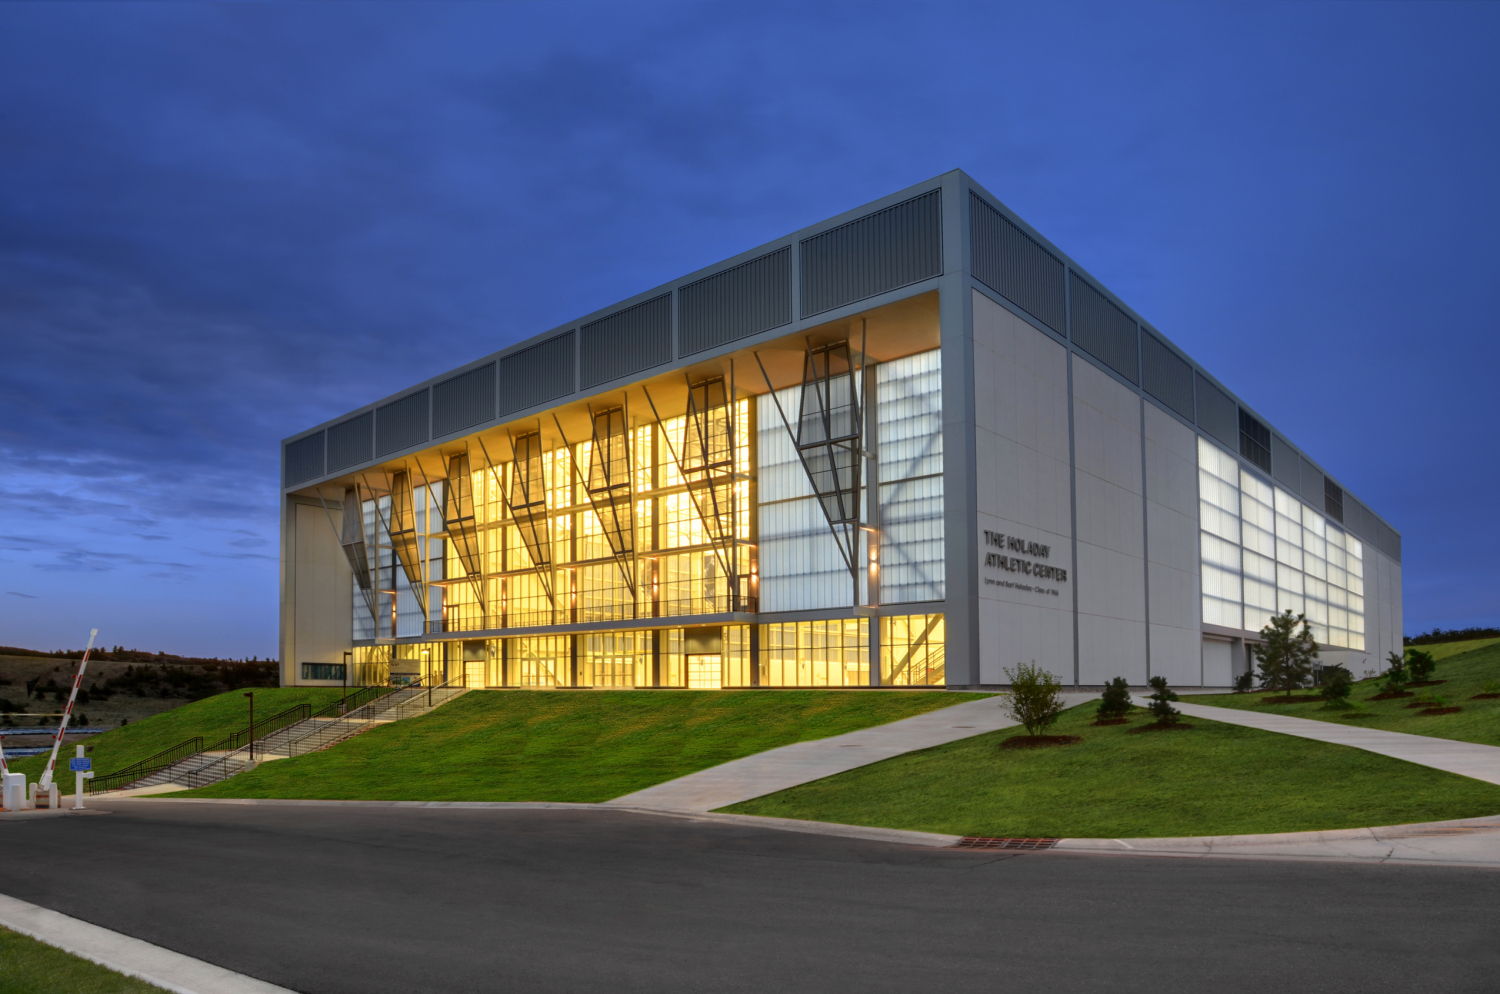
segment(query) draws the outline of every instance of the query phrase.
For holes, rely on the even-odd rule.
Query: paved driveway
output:
[[[1500,969],[1494,910],[1500,907],[1500,871],[1443,868],[936,850],[598,809],[496,810],[241,805],[165,800],[106,801],[107,814],[0,820],[0,891],[292,989],[333,994],[428,991],[843,991],[1232,992],[1495,992]]]

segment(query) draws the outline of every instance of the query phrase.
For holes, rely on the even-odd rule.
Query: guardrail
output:
[[[256,722],[253,727],[239,730],[206,747],[201,736],[194,736],[122,769],[86,780],[86,793],[93,794],[126,787],[201,753],[235,751],[309,718],[351,710],[365,705],[389,692],[388,687],[365,687],[357,690],[315,712],[309,704],[296,705]],[[215,764],[219,760],[212,760],[185,773],[190,774]]]

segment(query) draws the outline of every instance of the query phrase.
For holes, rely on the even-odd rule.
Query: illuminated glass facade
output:
[[[1203,618],[1206,623],[1237,630],[1257,631],[1281,610],[1306,615],[1316,642],[1326,647],[1365,650],[1363,544],[1319,511],[1245,468],[1234,457],[1204,438],[1198,440]]]

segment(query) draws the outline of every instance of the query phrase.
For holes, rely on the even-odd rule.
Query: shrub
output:
[[[1011,691],[1005,695],[1007,712],[1024,726],[1029,735],[1040,735],[1055,722],[1064,709],[1059,681],[1050,673],[1032,662],[1017,667],[1016,671],[1004,670],[1011,683]]]
[[[1124,677],[1116,677],[1104,686],[1096,713],[1099,719],[1107,719],[1123,717],[1128,713],[1132,705],[1128,683]]]
[[[1263,687],[1269,690],[1287,692],[1305,685],[1312,671],[1312,666],[1318,655],[1318,647],[1311,634],[1310,627],[1304,614],[1294,615],[1288,610],[1271,617],[1269,623],[1260,630],[1261,644],[1254,646],[1252,651],[1257,662]]]
[[[1235,678],[1234,685],[1234,689],[1235,693],[1249,693],[1253,687],[1254,673],[1248,670]]]
[[[1407,648],[1404,659],[1405,667],[1410,676],[1411,682],[1421,682],[1430,679],[1435,669],[1436,661],[1430,653],[1419,649]]]
[[[1322,671],[1320,693],[1324,700],[1332,704],[1343,704],[1351,694],[1352,688],[1352,675],[1348,669],[1341,665],[1326,666]]]
[[[1154,692],[1149,697],[1152,703],[1147,707],[1156,718],[1159,725],[1172,725],[1177,723],[1181,715],[1180,711],[1172,706],[1171,702],[1179,700],[1178,695],[1169,688],[1165,676],[1153,676],[1148,682]]]
[[[1409,676],[1402,655],[1393,651],[1388,654],[1388,667],[1384,674],[1380,687],[1384,692],[1393,693],[1400,692],[1409,680]]]

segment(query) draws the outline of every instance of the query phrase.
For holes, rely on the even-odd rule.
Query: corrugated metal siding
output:
[[[935,190],[801,241],[801,314],[805,317],[942,274],[941,192]]]
[[[1285,486],[1297,488],[1300,478],[1300,457],[1283,438],[1273,433],[1271,437],[1272,471],[1275,480]]]
[[[1194,373],[1191,365],[1154,336],[1143,329],[1141,343],[1141,385],[1145,391],[1190,421],[1194,416]]]
[[[327,471],[331,473],[352,466],[370,461],[373,457],[373,413],[367,412],[330,427],[327,431]]]
[[[376,408],[375,416],[375,456],[382,456],[426,442],[430,437],[429,411],[430,390],[424,389]]]
[[[1086,281],[1073,274],[1070,282],[1071,337],[1079,347],[1133,383],[1139,383],[1139,360],[1136,324],[1132,318]]]
[[[499,417],[567,395],[575,390],[575,333],[570,331],[553,337],[500,360],[499,381]]]
[[[433,385],[432,409],[433,435],[437,438],[494,419],[496,405],[496,371],[494,362],[481,366]]]
[[[971,194],[970,222],[972,243],[971,267],[975,277],[1058,333],[1066,334],[1065,282],[1066,274],[1064,264],[981,197]]]
[[[587,388],[668,362],[672,359],[671,324],[671,293],[666,293],[581,326],[579,335],[581,387]]]
[[[689,355],[789,324],[792,319],[791,284],[791,249],[784,248],[682,287],[679,291],[679,341],[681,354]]]
[[[1304,457],[1300,459],[1301,465],[1299,495],[1308,503],[1317,508],[1321,508],[1324,496],[1324,477],[1321,471],[1310,461]]]
[[[284,448],[284,471],[285,482],[289,485],[299,483],[325,475],[324,460],[325,433],[321,431],[286,444]]]
[[[1234,451],[1238,451],[1238,405],[1230,396],[1200,374],[1196,374],[1196,388],[1197,424],[1211,435],[1227,445]]]

